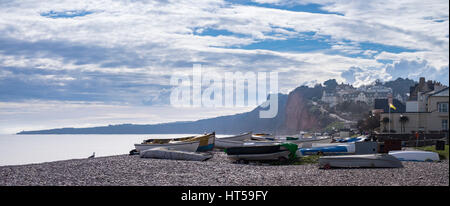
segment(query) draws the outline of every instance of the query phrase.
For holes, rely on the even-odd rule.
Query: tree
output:
[[[399,120],[401,124],[401,133],[405,132],[406,130],[405,124],[406,126],[406,124],[409,120],[410,119],[406,116],[401,115]]]
[[[338,85],[338,84],[336,80],[337,79],[332,79],[325,81],[323,84],[325,85],[326,91],[331,92],[335,90]]]
[[[371,113],[369,113],[369,115],[367,118],[359,120],[357,123],[357,128],[358,128],[360,132],[366,131],[369,132],[373,132],[376,128],[380,127],[380,116],[378,115],[374,115]]]

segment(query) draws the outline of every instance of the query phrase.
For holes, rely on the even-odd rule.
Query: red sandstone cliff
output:
[[[296,132],[315,129],[319,127],[319,123],[318,119],[309,112],[308,100],[305,99],[300,92],[295,91],[290,93],[288,99],[285,110],[285,129],[289,132]]]

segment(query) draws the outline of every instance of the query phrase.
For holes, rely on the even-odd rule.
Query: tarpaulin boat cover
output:
[[[296,152],[298,148],[298,145],[297,144],[289,143],[284,143],[280,145],[286,148],[290,151],[289,158],[292,160],[296,158]]]

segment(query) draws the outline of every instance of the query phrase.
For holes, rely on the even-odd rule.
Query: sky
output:
[[[220,72],[278,72],[280,92],[285,93],[301,85],[313,85],[331,78],[358,86],[369,84],[378,79],[388,81],[399,77],[417,79],[422,76],[448,84],[449,62],[449,2],[445,0],[380,0],[362,1],[348,0],[307,0],[303,1],[277,0],[113,0],[75,1],[51,0],[46,1],[30,0],[13,1],[9,0],[0,0],[0,133],[12,133],[24,130],[72,126],[76,127],[126,123],[151,123],[192,120],[247,111],[252,108],[216,109],[175,109],[168,106],[171,88],[170,76],[176,72],[190,73],[194,64],[201,64],[204,70]]]

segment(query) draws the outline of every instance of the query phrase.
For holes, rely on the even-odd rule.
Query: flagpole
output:
[[[391,129],[391,122],[390,124],[391,120],[391,111],[390,113],[391,108],[389,104],[389,128],[388,126],[389,130],[388,132],[390,135]]]

